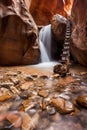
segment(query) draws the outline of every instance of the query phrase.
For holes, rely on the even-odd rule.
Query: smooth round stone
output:
[[[82,106],[87,108],[87,95],[80,95],[82,96],[78,96],[77,101],[78,104]]]
[[[58,96],[64,99],[69,100],[71,98],[66,94],[62,93]]]
[[[26,81],[33,81],[33,77],[29,75],[26,75],[25,78]]]
[[[62,98],[58,98],[56,99],[52,99],[51,102],[58,112],[62,114],[68,114],[74,111],[75,111],[74,105],[70,102],[65,100]]]
[[[55,108],[50,106],[47,106],[47,113],[50,115],[54,115],[56,112]]]
[[[81,85],[87,86],[87,83],[83,82],[81,82]]]
[[[38,78],[43,79],[48,79],[48,76],[46,75],[42,75]]]
[[[20,97],[23,99],[27,99],[29,95],[30,94],[26,91],[20,93]]]
[[[30,75],[34,78],[38,78],[38,76],[39,75],[35,74]]]
[[[31,116],[35,114],[36,113],[36,109],[29,109],[28,112]]]

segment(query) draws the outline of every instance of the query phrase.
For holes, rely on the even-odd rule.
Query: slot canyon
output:
[[[87,63],[86,59],[87,55],[87,0],[0,0],[0,130],[87,130]]]

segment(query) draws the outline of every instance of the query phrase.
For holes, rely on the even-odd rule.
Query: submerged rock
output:
[[[8,82],[1,82],[0,85],[2,87],[6,87],[7,88],[14,85],[14,83],[10,82],[6,81]]]
[[[87,95],[80,95],[82,96],[78,96],[77,101],[78,104],[82,106],[87,108]]]
[[[58,112],[62,114],[66,114],[70,113],[74,111],[74,105],[72,103],[61,98],[56,98],[58,99],[53,99],[51,100],[51,104],[53,104],[53,105],[57,110]]]
[[[36,128],[37,128],[38,124],[39,124],[39,114],[37,112],[32,118],[28,115],[30,114],[25,113],[23,117],[22,130],[32,130]]]
[[[34,82],[29,81],[31,82],[26,82],[20,86],[21,90],[28,90],[31,85],[32,87],[33,83]]]
[[[5,93],[2,95],[0,95],[0,102],[6,101],[13,98],[13,96],[9,93]]]
[[[56,112],[55,108],[50,106],[48,106],[47,109],[47,113],[50,115],[54,115]]]
[[[16,85],[20,83],[20,80],[18,78],[12,77],[10,79],[14,84],[15,85]]]
[[[44,90],[40,90],[42,91],[39,91],[38,95],[43,97],[47,97],[48,95],[48,91]]]

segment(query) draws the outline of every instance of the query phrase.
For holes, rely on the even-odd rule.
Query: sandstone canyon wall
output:
[[[73,4],[71,16],[72,26],[72,38],[71,51],[75,59],[81,64],[87,66],[87,59],[86,61],[87,55],[87,0],[74,0],[74,4]]]
[[[37,35],[38,37],[38,32],[37,27],[32,17],[26,7],[23,0],[0,0],[0,65],[12,65],[33,64],[38,62],[40,54],[38,46],[38,40]]]
[[[31,3],[32,0],[24,0],[26,6],[28,10],[29,10]]]
[[[64,9],[64,4],[62,0],[31,0],[30,11],[37,25],[45,25],[49,24],[53,16],[53,15],[57,13],[67,17],[67,15]],[[66,0],[66,6],[70,1],[71,0]]]

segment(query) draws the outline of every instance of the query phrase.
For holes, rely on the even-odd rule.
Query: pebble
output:
[[[40,90],[38,93],[38,95],[44,97],[44,98],[48,96],[48,91],[46,90]]]
[[[67,100],[71,99],[70,98],[68,95],[62,93],[58,95],[58,96]]]
[[[0,85],[2,87],[6,87],[13,86],[15,84],[11,82],[1,82]]]
[[[39,75],[35,74],[30,75],[34,78],[38,78],[38,76]]]
[[[20,80],[19,79],[15,77],[11,77],[10,79],[14,84],[15,85],[19,84],[20,82]]]
[[[33,81],[34,80],[32,76],[30,75],[24,75],[24,79],[27,81]]]
[[[58,112],[62,114],[66,114],[70,113],[74,111],[74,107],[72,103],[63,99],[64,98],[59,98],[55,99],[52,99],[51,102]]]
[[[20,92],[16,87],[12,86],[9,87],[11,88],[9,88],[12,93],[14,94],[18,94],[19,96]]]
[[[78,96],[77,101],[78,104],[82,106],[87,108],[87,95],[80,95],[82,96]]]
[[[31,87],[29,86],[33,86],[33,82],[26,82],[19,87],[23,90],[27,90]]]
[[[7,93],[6,93],[0,96],[0,102],[6,101],[7,100],[12,99],[13,96],[11,94]]]
[[[27,99],[29,95],[30,94],[26,91],[20,93],[20,97],[23,99]]]
[[[7,74],[5,75],[10,76],[17,76],[19,74],[16,72],[9,71],[5,73]]]
[[[30,116],[28,115],[30,114],[24,113],[23,117],[22,130],[29,130],[29,124],[30,124],[32,120]]]
[[[53,115],[56,114],[56,111],[54,107],[48,106],[47,107],[47,112],[49,115]]]
[[[47,75],[43,75],[38,78],[42,79],[48,79],[48,76]]]
[[[33,109],[30,109],[27,111],[31,117],[33,115],[36,113],[36,109],[32,108]]]

